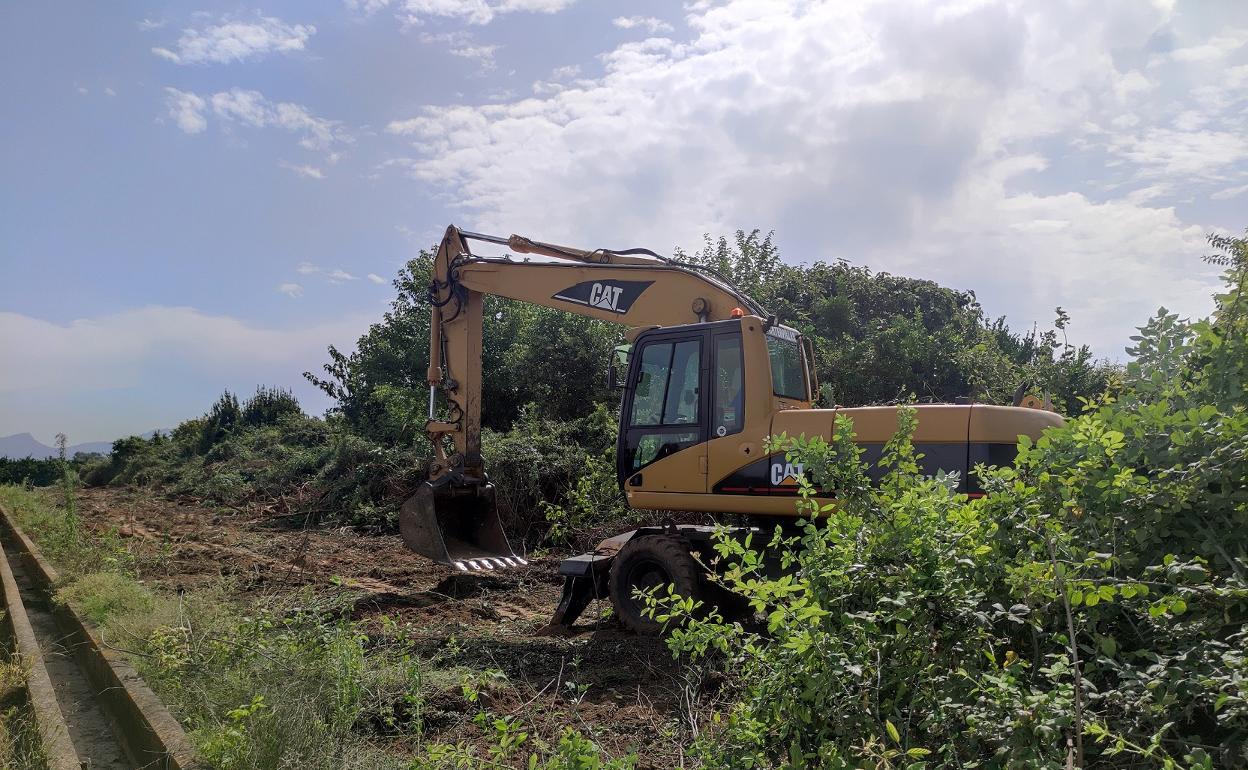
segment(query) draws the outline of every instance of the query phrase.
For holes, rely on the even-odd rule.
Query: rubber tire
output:
[[[633,596],[633,589],[661,585],[672,584],[676,593],[683,597],[701,598],[704,581],[702,569],[682,539],[669,535],[643,535],[630,540],[620,551],[610,567],[608,590],[616,614],[625,627],[639,635],[656,636],[662,632],[663,624],[643,614],[645,602]]]

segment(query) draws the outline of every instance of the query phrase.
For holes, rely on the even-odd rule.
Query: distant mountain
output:
[[[15,459],[30,457],[37,459],[44,459],[58,456],[58,450],[41,442],[28,433],[20,433],[0,438],[0,457]],[[108,454],[111,450],[113,442],[86,442],[67,446],[66,455],[71,458],[78,452]],[[157,431],[150,431],[141,435],[145,438],[149,438]]]

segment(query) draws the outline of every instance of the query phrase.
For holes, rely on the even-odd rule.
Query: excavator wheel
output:
[[[635,596],[633,592],[673,584],[675,593],[683,597],[701,598],[704,587],[703,571],[682,539],[669,535],[651,535],[633,538],[620,551],[611,565],[608,584],[609,593],[614,609],[624,626],[641,635],[659,635],[664,625],[645,614],[646,600]],[[664,596],[667,590],[660,588]]]

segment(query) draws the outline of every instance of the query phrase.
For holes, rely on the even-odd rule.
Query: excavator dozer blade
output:
[[[504,533],[495,503],[495,491],[492,484],[466,488],[447,485],[436,486],[426,482],[401,506],[399,519],[402,538],[408,548],[439,563],[465,571],[480,571],[522,566],[528,562],[513,552]]]

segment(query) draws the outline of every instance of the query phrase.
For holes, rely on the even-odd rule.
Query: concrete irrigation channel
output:
[[[36,545],[19,530],[7,510],[0,506],[0,580],[6,613],[0,627],[0,644],[6,657],[15,656],[26,673],[26,695],[48,770],[151,768],[155,770],[179,770],[204,767],[195,760],[186,734],[168,710],[119,653],[106,645],[95,627],[67,606],[50,602],[51,588],[59,583],[58,573],[43,557]]]

